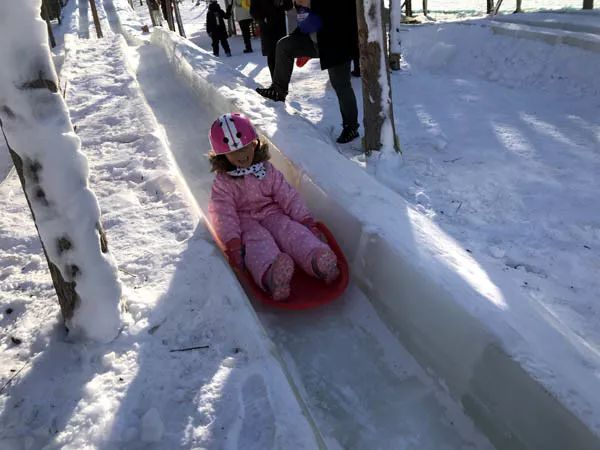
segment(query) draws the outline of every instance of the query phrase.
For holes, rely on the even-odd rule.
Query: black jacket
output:
[[[261,42],[262,52],[265,57],[274,52],[278,40],[287,35],[286,20],[285,12],[293,7],[292,0],[251,0],[250,9],[251,16],[259,23],[261,35]]]
[[[354,0],[311,0],[311,9],[316,13],[320,15],[323,23],[321,30],[317,34],[318,47],[321,69],[327,69],[342,64],[351,60],[358,56],[358,31],[356,11],[356,4]]]
[[[223,36],[227,36],[227,32],[224,19],[228,19],[231,15],[231,10],[229,7],[225,13],[217,2],[214,2],[209,4],[208,10],[206,18],[206,30],[208,34],[213,34]]]

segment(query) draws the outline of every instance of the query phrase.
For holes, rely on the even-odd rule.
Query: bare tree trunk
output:
[[[168,24],[170,30],[175,32],[176,31],[174,22],[173,11],[173,6],[172,1],[174,0],[165,0],[165,4],[167,16],[167,20]]]
[[[593,9],[594,7],[594,0],[583,0],[583,9]]]
[[[423,0],[423,13],[426,17],[428,14],[428,2],[427,0]]]
[[[186,36],[178,4],[177,0],[173,0],[173,5],[175,14],[175,18],[177,23],[178,30],[180,35],[185,38]]]
[[[96,29],[96,33],[98,38],[102,38],[103,36],[98,16],[95,0],[89,0],[89,2],[92,12],[94,24]]]
[[[400,0],[390,0],[389,9],[389,63],[392,70],[400,70],[401,54],[401,41],[400,34],[401,12],[401,4]],[[426,0],[424,0],[424,4],[426,4]]]
[[[406,14],[407,17],[412,17],[413,15],[412,4],[412,0],[405,0]]]
[[[66,322],[73,316],[74,310],[80,300],[75,290],[75,282],[68,282],[64,280],[59,269],[51,261],[48,257],[45,247],[40,236],[40,241],[45,254],[49,269],[61,309],[62,316]],[[28,161],[26,165],[19,156],[10,146],[6,137],[1,119],[0,121],[0,128],[2,128],[3,133],[6,144],[18,175],[39,236],[40,235],[31,201],[27,193],[27,186],[36,186],[41,166],[35,161]],[[60,242],[56,242],[58,247],[67,249],[71,245],[67,238],[63,238]],[[35,191],[38,199],[45,199],[45,194],[42,189],[38,187]],[[71,271],[78,270],[75,266]],[[100,232],[104,235],[103,231]]]
[[[521,9],[522,4],[522,0],[516,0],[516,10],[513,12],[517,13],[521,13],[522,11],[522,7]]]
[[[381,150],[386,140],[395,151],[400,151],[399,144],[394,127],[394,123],[388,59],[386,58],[385,39],[385,31],[381,14],[383,10],[383,0],[357,0],[357,10],[360,56],[360,64],[362,77],[364,120],[364,126],[365,136],[363,142],[365,152],[369,155],[372,151]],[[371,30],[374,35],[378,35],[379,39],[375,41],[369,41],[369,24],[377,24],[380,30]],[[368,11],[365,11],[365,2],[368,6]],[[387,82],[381,80],[380,78],[385,78]]]
[[[493,13],[494,9],[494,0],[487,0],[487,10],[486,8],[487,14],[489,14]]]

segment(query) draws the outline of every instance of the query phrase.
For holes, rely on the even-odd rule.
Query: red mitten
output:
[[[240,270],[242,270],[244,266],[243,252],[243,248],[242,243],[240,238],[234,238],[229,241],[224,245],[226,246],[225,250],[229,263],[234,267]]]
[[[326,242],[326,238],[319,228],[318,228],[316,223],[314,219],[312,218],[308,218],[301,222],[301,223],[309,229],[317,238],[324,242]]]

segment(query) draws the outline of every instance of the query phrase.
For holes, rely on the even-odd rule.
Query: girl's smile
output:
[[[253,162],[254,158],[255,149],[258,144],[258,139],[255,139],[245,146],[240,149],[236,151],[225,154],[230,163],[239,168],[247,168],[251,166]]]

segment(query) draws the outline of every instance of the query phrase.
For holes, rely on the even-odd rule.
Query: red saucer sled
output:
[[[348,264],[343,253],[331,232],[323,223],[318,222],[316,227],[325,235],[328,244],[337,256],[340,274],[334,282],[327,285],[320,280],[309,275],[296,266],[291,283],[291,294],[289,298],[283,301],[275,301],[255,283],[250,273],[246,270],[240,270],[233,268],[240,281],[247,291],[254,297],[267,305],[282,309],[297,310],[315,308],[331,302],[340,297],[347,287],[349,280]],[[219,240],[211,226],[208,227],[221,250],[225,247]]]

